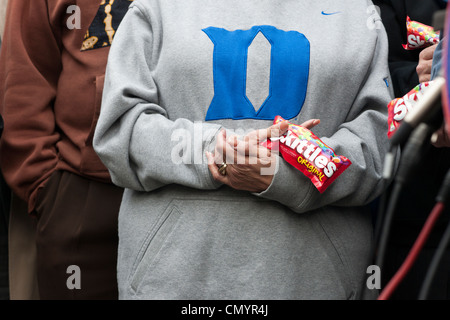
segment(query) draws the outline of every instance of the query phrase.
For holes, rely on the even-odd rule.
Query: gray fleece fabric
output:
[[[392,99],[387,62],[388,45],[386,34],[370,1],[244,0],[213,1],[209,0],[135,0],[118,29],[109,56],[101,111],[94,139],[94,148],[110,172],[114,183],[126,188],[119,215],[118,281],[121,299],[351,299],[359,296],[361,284],[365,279],[372,236],[371,214],[366,205],[381,193],[383,160],[389,145],[387,138],[387,104]],[[277,156],[277,171],[269,188],[258,194],[235,190],[214,180],[208,169],[205,150],[213,150],[217,133],[222,129],[242,135],[251,130],[269,127],[277,114],[297,124],[316,117],[322,122],[311,130],[338,154],[349,158],[353,164],[321,194],[305,175]]]

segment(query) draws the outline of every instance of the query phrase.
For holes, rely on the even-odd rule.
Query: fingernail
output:
[[[438,133],[436,132],[434,133],[433,133],[430,140],[431,140],[431,143],[435,144],[438,140]]]

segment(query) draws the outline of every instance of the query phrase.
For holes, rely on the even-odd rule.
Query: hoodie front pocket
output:
[[[166,240],[174,228],[182,213],[178,209],[177,207],[171,204],[162,215],[154,227],[148,234],[139,252],[137,259],[137,266],[132,278],[131,285],[132,289],[136,291],[139,285],[149,269],[150,269],[153,262],[156,258]]]
[[[139,246],[127,280],[128,294],[134,297],[144,296],[153,299],[202,299],[206,297],[213,299],[229,299],[233,298],[248,299],[252,297],[286,299],[295,297],[296,299],[327,298],[339,296],[346,297],[341,281],[336,276],[337,271],[318,238],[316,230],[312,228],[308,216],[296,214],[273,202],[244,198],[218,198],[211,197],[198,199],[171,199],[170,203],[146,229]],[[152,208],[148,208],[146,213],[140,212],[139,217],[152,215]],[[326,236],[319,226],[320,234]],[[327,241],[327,247],[332,245]]]

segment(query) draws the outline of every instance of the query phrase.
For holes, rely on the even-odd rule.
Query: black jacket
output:
[[[421,150],[421,154],[417,156],[418,167],[409,174],[410,179],[403,187],[399,196],[392,224],[389,243],[383,271],[384,277],[383,284],[393,276],[403,262],[436,202],[436,196],[441,186],[442,181],[450,166],[450,148],[438,148],[428,145],[426,149]],[[374,4],[380,7],[382,20],[387,32],[389,41],[389,64],[395,97],[401,97],[415,87],[419,82],[416,71],[420,50],[406,50],[401,46],[407,42],[406,17],[408,16],[413,20],[432,26],[434,13],[438,10],[445,9],[445,3],[439,0],[373,0]],[[392,295],[391,299],[417,299],[426,272],[432,257],[450,218],[450,207],[447,206],[422,250],[421,254],[409,272]],[[430,292],[430,299],[450,299],[450,259],[443,259]],[[387,191],[388,197],[391,193],[392,185]],[[450,256],[449,248],[446,257]]]
[[[416,67],[419,60],[420,49],[414,50],[405,50],[401,45],[407,43],[406,16],[409,16],[411,20],[416,21],[432,26],[434,13],[446,7],[445,2],[438,0],[373,0],[374,4],[380,7],[382,20],[387,32],[389,41],[389,64],[393,85],[395,97],[401,97],[415,87],[419,82]]]

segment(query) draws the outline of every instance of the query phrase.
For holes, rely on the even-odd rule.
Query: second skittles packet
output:
[[[427,82],[423,82],[419,84],[402,97],[391,100],[387,106],[388,110],[388,132],[387,134],[389,138],[394,134],[401,122],[405,117],[408,112],[412,109],[433,81],[429,81]]]
[[[439,43],[439,32],[436,32],[433,27],[424,24],[419,22],[410,20],[409,16],[407,16],[407,21],[406,25],[407,29],[407,43],[402,45],[405,50],[412,50],[424,48]]]

